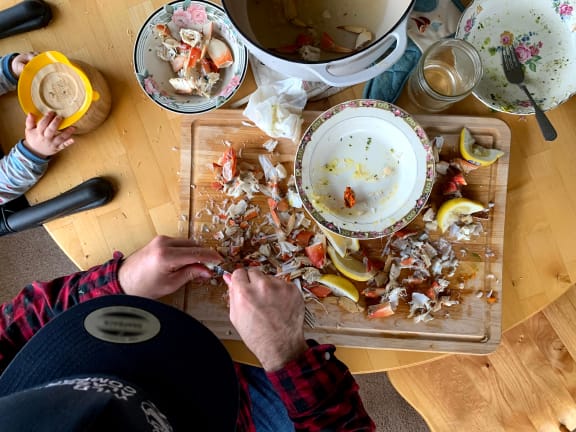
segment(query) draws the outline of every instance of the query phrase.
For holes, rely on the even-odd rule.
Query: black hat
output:
[[[233,363],[226,349],[215,335],[198,321],[180,310],[156,301],[128,295],[111,295],[81,303],[58,315],[33,336],[12,361],[0,377],[0,430],[5,431],[98,431],[230,431],[235,430],[239,396],[238,383]]]

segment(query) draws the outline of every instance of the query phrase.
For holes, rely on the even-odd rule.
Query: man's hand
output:
[[[25,135],[24,145],[33,153],[39,157],[46,158],[55,154],[74,143],[72,136],[75,131],[73,126],[67,128],[58,132],[58,128],[64,119],[53,112],[49,112],[36,123],[36,120],[32,114],[28,114],[26,118]]]
[[[230,307],[230,318],[232,323],[249,349],[253,352],[260,361],[265,370],[270,371],[278,370],[291,360],[295,359],[308,349],[304,336],[303,326],[304,316],[304,303],[302,295],[297,287],[282,280],[266,275],[255,269],[238,269],[231,275],[224,278],[229,287]]]
[[[199,247],[191,240],[173,238],[162,236],[157,236],[147,245],[130,256],[121,264],[118,274],[119,283],[126,294],[156,299],[173,293],[190,281],[200,278],[211,278],[212,272],[204,265],[215,265],[222,262],[222,258],[215,250]]]

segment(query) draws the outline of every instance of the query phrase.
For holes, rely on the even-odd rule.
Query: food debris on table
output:
[[[432,242],[428,231],[414,232],[400,231],[393,236],[388,257],[388,282],[383,286],[374,286],[369,282],[363,293],[366,297],[378,299],[378,304],[369,307],[369,317],[373,318],[389,316],[394,314],[401,300],[408,302],[410,306],[409,318],[413,317],[416,322],[433,320],[432,313],[440,311],[444,307],[448,307],[459,304],[459,293],[449,288],[460,262],[456,257],[451,245],[446,239],[442,238]]]
[[[338,305],[344,313],[365,314],[367,319],[387,319],[400,311],[417,323],[425,323],[440,317],[451,318],[450,310],[462,304],[464,290],[469,282],[476,278],[476,270],[461,269],[461,259],[477,256],[479,262],[493,258],[494,254],[487,246],[484,258],[462,246],[460,242],[467,242],[484,233],[483,222],[489,220],[494,204],[486,206],[484,214],[463,215],[455,219],[443,234],[439,228],[436,207],[439,203],[430,203],[421,215],[419,225],[413,230],[410,225],[385,239],[380,250],[368,250],[361,245],[342,259],[336,260],[327,253],[335,238],[328,235],[308,217],[299,198],[294,178],[282,163],[275,160],[277,141],[269,139],[260,145],[261,153],[244,160],[241,154],[241,146],[226,140],[221,156],[209,166],[214,176],[213,188],[223,195],[210,200],[207,207],[199,211],[196,215],[206,214],[211,216],[212,224],[201,228],[196,234],[203,236],[210,235],[218,243],[217,250],[225,259],[222,268],[230,272],[237,268],[255,267],[266,273],[293,283],[299,288],[307,301]],[[439,176],[436,188],[444,201],[463,199],[467,187],[466,173],[457,169],[452,160],[447,162],[445,174]],[[499,301],[495,292],[472,285],[472,298],[484,297],[489,305]],[[355,191],[349,185],[343,193],[347,208],[355,205]],[[370,276],[353,280],[365,282],[353,284],[344,276],[348,273]],[[447,182],[456,185],[457,194],[442,194]],[[459,258],[454,250],[453,242],[459,242]],[[342,256],[350,252],[339,248]],[[443,162],[438,151],[438,165]],[[347,262],[351,268],[342,268]]]

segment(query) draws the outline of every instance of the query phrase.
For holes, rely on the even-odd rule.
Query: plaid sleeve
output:
[[[47,282],[34,282],[28,285],[11,301],[0,305],[0,373],[4,369],[19,350],[37,331],[55,316],[77,304],[103,295],[124,294],[117,279],[119,265],[124,256],[120,253],[116,252],[113,259],[100,266],[96,266],[86,271],[76,273]]]
[[[365,410],[358,392],[358,386],[345,364],[338,360],[334,355],[335,349],[334,345],[318,345],[315,341],[309,340],[310,349],[300,358],[289,363],[283,368],[277,371],[268,373],[268,377],[285,404],[297,431],[375,431],[375,425]]]

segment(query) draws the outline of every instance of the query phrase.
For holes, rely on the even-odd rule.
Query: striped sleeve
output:
[[[314,341],[309,340],[310,349],[301,357],[287,364],[283,369],[266,374],[282,399],[294,424],[297,431],[375,431],[375,426],[365,410],[358,392],[358,386],[347,367],[334,356],[335,349],[334,345],[319,345]]]
[[[13,53],[0,58],[0,95],[7,93],[7,92],[16,90],[17,86],[17,78],[12,74],[11,67],[11,63],[13,58],[17,56],[17,53]]]
[[[32,154],[24,145],[22,140],[17,145],[12,148],[8,155],[0,160],[0,206],[22,195],[38,182],[47,170],[49,159],[44,159]]]

